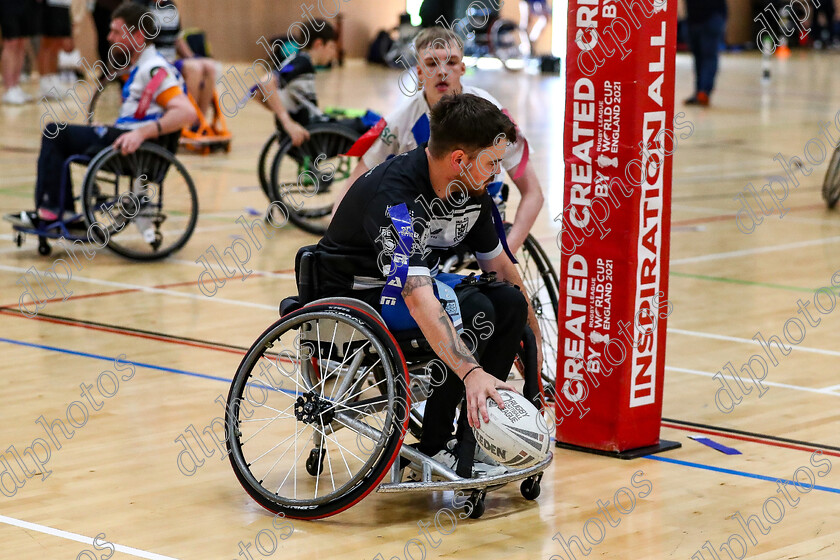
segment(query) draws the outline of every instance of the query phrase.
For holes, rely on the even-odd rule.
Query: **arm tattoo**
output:
[[[413,291],[420,288],[424,286],[432,286],[432,281],[431,277],[427,276],[411,276],[407,278],[404,288],[402,292],[403,297],[407,297],[411,295]]]
[[[451,354],[455,362],[465,362],[471,365],[479,365],[473,355],[464,344],[454,327],[449,317],[441,306],[439,314],[438,320],[443,328],[447,339],[445,343],[451,350]]]

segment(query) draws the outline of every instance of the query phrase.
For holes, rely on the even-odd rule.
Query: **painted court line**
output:
[[[805,488],[803,484],[795,481],[782,478],[771,477],[748,472],[724,468],[698,463],[689,462],[660,456],[648,455],[643,458],[657,461],[695,468],[743,477],[756,479],[764,481],[773,482],[779,481],[794,486]],[[815,485],[810,489],[839,494],[840,494],[840,489],[831,487]]]
[[[762,385],[777,387],[806,392],[828,395],[840,396],[840,394],[832,392],[831,388],[826,388],[820,389],[763,380],[761,380]],[[669,366],[665,366],[665,369],[676,372],[709,377],[713,377],[717,374],[714,373],[691,369]],[[722,376],[735,382],[738,382],[733,376],[729,375],[720,374]]]
[[[174,290],[156,288],[140,285],[109,281],[83,277],[74,275],[73,280],[80,282],[106,286],[124,289],[132,289],[142,292],[171,295],[175,297],[204,301],[209,301],[233,305],[276,311],[277,305],[271,305],[261,304],[238,300],[233,300],[216,297],[208,297],[201,294],[196,294]],[[5,271],[23,274],[29,269],[4,265],[0,265],[0,270]]]
[[[755,340],[716,334],[685,330],[673,328],[666,329],[670,333],[680,334],[702,338],[706,338],[734,342],[750,344],[756,346],[761,346],[760,342]],[[798,345],[790,345],[790,349],[808,353],[812,353],[829,356],[840,357],[840,351],[825,350],[817,348],[805,347]]]
[[[833,243],[840,241],[840,236],[824,238],[793,243],[742,250],[704,255],[672,260],[670,265],[676,265],[703,262],[733,258],[780,251]]]
[[[295,273],[280,273],[268,271],[265,271],[254,269],[250,275],[273,278],[291,279],[295,279]],[[171,258],[171,257],[165,262],[169,262],[193,267],[206,268],[203,264],[193,261],[183,259]],[[211,269],[215,272],[220,272],[220,278],[224,279],[226,277],[222,272],[222,268],[212,264]]]
[[[808,287],[792,286],[757,281],[707,275],[686,273],[670,271],[668,275],[678,278],[684,278],[715,282],[749,286],[753,286],[769,288],[790,291],[809,293],[813,294],[816,290]],[[839,289],[835,287],[828,287],[836,293]]]
[[[0,337],[0,342],[21,346],[40,349],[104,361],[113,362],[117,360],[113,357],[73,350],[57,347],[33,343]],[[140,362],[132,360],[120,360],[120,363],[131,364],[138,367],[195,377],[230,383],[232,379],[173,368]]]
[[[58,537],[88,545],[93,545],[93,537],[89,537],[75,533],[52,528],[47,526],[20,520],[2,515],[0,515],[0,522],[9,525]],[[178,560],[174,558],[154,553],[123,545],[112,543],[116,551],[131,555],[136,557],[143,558],[150,560]]]

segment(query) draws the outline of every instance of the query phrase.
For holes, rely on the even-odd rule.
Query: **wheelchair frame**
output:
[[[421,340],[397,340],[374,309],[360,300],[334,297],[310,300],[315,282],[313,255],[306,247],[297,253],[299,297],[286,298],[281,304],[281,317],[257,339],[241,362],[230,388],[226,411],[226,434],[231,465],[242,486],[263,508],[298,519],[316,519],[333,515],[349,508],[374,490],[388,493],[445,490],[470,490],[465,505],[471,518],[482,516],[486,494],[511,482],[522,480],[520,492],[529,501],[538,498],[542,474],[554,457],[551,453],[537,465],[495,476],[465,479],[449,468],[405,444],[412,404],[410,372],[430,357]],[[258,381],[252,373],[271,348],[279,372],[282,356],[287,364],[289,355],[274,348],[283,335],[289,335],[297,346],[293,374],[300,374],[301,384],[293,377],[294,391],[282,389],[282,383],[266,392],[262,403],[242,401]],[[284,459],[292,446],[291,442],[266,472],[257,471],[257,463],[289,440],[294,437],[295,455],[289,471],[274,491],[272,482],[282,476],[271,471]],[[294,416],[279,408],[265,407],[278,413],[272,418],[254,418],[245,411],[247,404],[265,405],[271,393],[294,400]],[[376,443],[371,458],[363,461],[337,440],[343,429],[356,434],[357,444],[360,436]],[[292,419],[295,433],[278,443],[253,441],[268,426]],[[308,424],[312,426],[312,448],[305,462],[307,477],[298,480],[296,465],[307,449],[308,438],[298,453],[298,433],[304,434]],[[422,466],[420,481],[401,481],[406,460]],[[329,447],[333,443],[332,455],[336,455],[336,444],[347,471],[347,481],[336,490],[336,474],[344,475],[339,462],[334,469]],[[333,493],[317,494],[326,457]],[[334,324],[332,337],[321,335],[320,321]],[[343,451],[362,462],[354,475]],[[269,446],[260,456],[246,456],[245,446],[257,446],[256,453]],[[267,422],[263,427],[245,435],[249,422]],[[369,424],[375,413],[385,413],[385,419],[375,427]],[[310,487],[316,479],[313,498],[298,497]],[[366,337],[354,341],[353,332],[345,329],[347,325]],[[294,468],[293,488],[286,484]],[[329,366],[340,359],[340,364],[329,373]],[[328,381],[334,384],[326,396]],[[364,397],[366,391],[373,393],[374,397]],[[375,383],[365,388],[372,376]],[[281,367],[288,379],[287,367]],[[444,480],[432,481],[433,476]]]
[[[223,150],[227,153],[231,151],[232,135],[227,126],[219,101],[218,94],[214,87],[213,96],[213,120],[209,121],[200,109],[192,95],[188,92],[188,97],[196,112],[199,122],[196,131],[189,127],[184,127],[181,132],[180,145],[193,152],[206,155],[218,150]]]
[[[65,239],[69,241],[90,241],[90,226],[98,222],[105,235],[104,242],[111,250],[124,257],[142,261],[159,260],[178,250],[186,244],[191,236],[198,218],[198,201],[194,184],[187,170],[166,147],[177,146],[178,132],[162,137],[163,143],[144,142],[135,153],[124,156],[109,145],[94,155],[87,154],[71,156],[65,161],[60,179],[62,183],[60,202],[61,211],[57,220],[38,228],[13,225],[16,246],[21,247],[27,234],[37,235],[39,240],[38,253],[46,257],[52,252],[48,239]],[[97,181],[97,173],[103,170],[115,174],[115,180],[111,183],[117,188],[120,176],[131,176],[132,181],[129,193],[135,194],[138,179],[145,174],[145,170],[133,169],[133,165],[127,162],[132,159],[136,162],[144,157],[159,167],[157,171],[165,176],[172,165],[183,178],[191,204],[189,220],[183,234],[171,245],[160,251],[162,237],[160,227],[167,215],[159,213],[163,210],[163,178],[156,176],[146,184],[153,183],[160,186],[159,203],[150,206],[158,206],[158,213],[153,221],[155,239],[148,243],[153,252],[147,254],[124,248],[112,239],[134,220],[142,209],[138,208],[136,213],[131,217],[122,216],[125,220],[121,227],[112,232],[112,227],[105,228],[95,216],[97,208],[108,213],[113,226],[115,222],[111,210],[117,206],[124,193],[114,193],[114,197],[103,202]],[[65,211],[67,193],[73,193],[71,169],[73,163],[87,164],[87,169],[82,182],[81,195],[82,212],[78,215]],[[66,223],[83,217],[88,226],[88,236],[74,235],[68,230]],[[102,234],[96,234],[97,241],[103,241]],[[96,201],[92,208],[91,202],[95,197]],[[123,173],[127,168],[131,174]]]

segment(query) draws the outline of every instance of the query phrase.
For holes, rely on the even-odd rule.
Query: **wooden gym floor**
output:
[[[786,217],[771,214],[748,236],[736,228],[734,196],[750,182],[759,187],[782,172],[772,155],[803,156],[806,144],[840,108],[839,55],[796,53],[787,61],[774,61],[773,83],[760,87],[760,58],[748,55],[725,56],[712,109],[682,109],[695,128],[692,137],[680,143],[675,156],[669,335],[662,438],[682,442],[680,450],[627,462],[557,449],[537,503],[523,501],[515,484],[490,495],[482,520],[461,520],[447,536],[431,529],[425,558],[528,559],[571,558],[559,541],[578,537],[586,549],[571,548],[576,558],[645,559],[728,559],[721,546],[729,542],[734,557],[819,559],[840,557],[840,442],[838,436],[840,393],[840,311],[813,314],[821,321],[768,373],[763,397],[754,388],[730,414],[721,413],[713,403],[718,383],[711,376],[730,361],[738,367],[760,350],[752,336],[781,336],[787,320],[797,316],[797,299],[810,302],[840,268],[840,216],[823,207],[819,190],[827,164],[819,165],[790,192]],[[230,280],[210,299],[197,290],[198,257],[212,246],[221,251],[243,232],[234,222],[241,214],[253,221],[267,203],[256,185],[256,156],[273,125],[267,113],[251,104],[229,122],[235,138],[230,155],[180,155],[198,185],[202,213],[194,237],[180,253],[162,263],[137,265],[103,250],[72,276],[72,298],[49,302],[36,319],[17,312],[21,275],[32,266],[43,272],[52,260],[38,256],[32,240],[18,250],[4,224],[0,249],[0,346],[2,353],[0,445],[5,463],[23,483],[13,497],[0,496],[0,542],[7,558],[104,558],[110,554],[102,539],[118,547],[112,558],[289,558],[362,560],[421,557],[417,544],[405,546],[442,507],[451,507],[452,494],[372,494],[345,513],[322,521],[278,525],[243,492],[227,461],[204,435],[208,454],[191,477],[181,473],[176,462],[184,440],[199,450],[189,428],[199,433],[224,411],[215,398],[225,394],[242,352],[277,316],[276,304],[293,290],[293,257],[297,248],[315,239],[289,225],[251,256],[252,277]],[[471,74],[464,80],[492,91],[511,111],[535,148],[534,161],[548,200],[533,232],[557,263],[555,216],[560,213],[563,175],[560,151],[563,93],[559,78],[486,71]],[[31,208],[42,109],[0,107],[0,213]],[[43,476],[23,477],[14,455],[46,435],[38,423],[81,413],[72,401],[84,401],[80,384],[93,384],[120,354],[137,372],[126,380],[69,440],[58,432]],[[350,62],[345,68],[318,76],[322,104],[386,110],[398,100],[397,73]],[[691,94],[690,58],[678,56],[677,100]],[[742,452],[727,456],[688,438],[703,435]],[[776,479],[807,481],[811,472],[816,487],[780,490]],[[613,504],[617,491],[625,508],[633,492],[633,510],[623,515]],[[751,519],[752,540],[735,518],[736,512]],[[823,458],[810,458],[815,446],[824,450]],[[607,502],[611,525],[598,507]],[[0,472],[6,489],[16,482]]]

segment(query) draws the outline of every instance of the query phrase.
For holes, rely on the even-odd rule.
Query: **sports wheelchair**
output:
[[[192,127],[184,127],[179,138],[179,144],[190,151],[205,155],[218,151],[231,152],[232,135],[227,126],[224,115],[220,107],[218,94],[214,92],[213,105],[213,118],[209,121],[199,108],[191,93],[187,93],[188,98],[196,112],[199,121]],[[113,123],[118,118],[122,101],[122,89],[128,74],[124,73],[116,76],[111,81],[104,75],[98,78],[102,88],[96,88],[87,108],[87,123]],[[178,144],[176,144],[173,152],[177,150]]]
[[[508,71],[522,71],[525,67],[525,61],[531,54],[531,46],[528,34],[513,21],[501,18],[499,11],[486,6],[474,7],[471,3],[467,10],[467,17],[462,18],[455,26],[458,35],[465,38],[463,50],[465,62],[472,66],[476,64],[479,57],[490,56],[499,59]],[[483,24],[479,25],[473,25],[473,21],[483,20]]]
[[[322,119],[305,125],[311,137],[299,147],[293,146],[291,140],[277,123],[277,129],[262,146],[258,161],[258,175],[261,188],[271,202],[278,201],[285,207],[290,221],[303,230],[316,235],[323,235],[326,231],[332,211],[338,184],[348,179],[359,158],[345,155],[362,134],[380,119],[376,113],[333,108],[327,108],[324,113]],[[285,217],[276,217],[283,223]]]
[[[315,247],[303,247],[296,256],[296,274],[299,296],[284,299],[280,306],[281,318],[261,334],[241,361],[231,385],[226,406],[226,433],[230,462],[239,481],[252,498],[268,510],[298,519],[317,519],[337,514],[358,502],[376,488],[378,492],[415,492],[439,490],[469,491],[462,505],[472,519],[483,515],[485,494],[510,482],[521,481],[520,491],[527,500],[538,498],[542,474],[552,460],[552,454],[533,467],[482,478],[465,478],[406,444],[404,439],[420,427],[423,403],[431,386],[427,367],[435,355],[418,331],[390,332],[380,315],[363,301],[346,298],[316,299],[318,280]],[[525,395],[538,402],[535,349],[526,343],[520,356],[527,369]],[[402,481],[403,470],[409,461],[422,466],[420,481]]]
[[[172,154],[172,150],[178,145],[178,132],[165,136],[154,142],[145,142],[133,154],[123,155],[111,146],[81,155],[72,156],[65,161],[61,178],[63,184],[60,208],[67,208],[65,196],[72,191],[72,163],[87,165],[81,188],[81,214],[63,210],[54,222],[34,227],[14,225],[16,246],[22,246],[26,234],[38,235],[39,242],[38,253],[47,257],[51,252],[50,239],[64,238],[69,241],[88,241],[102,243],[117,254],[134,260],[147,261],[162,259],[184,246],[192,234],[198,218],[198,204],[195,186],[187,170]],[[67,228],[67,224],[80,219],[84,219],[88,227],[85,235]],[[132,223],[136,228],[127,228]]]

